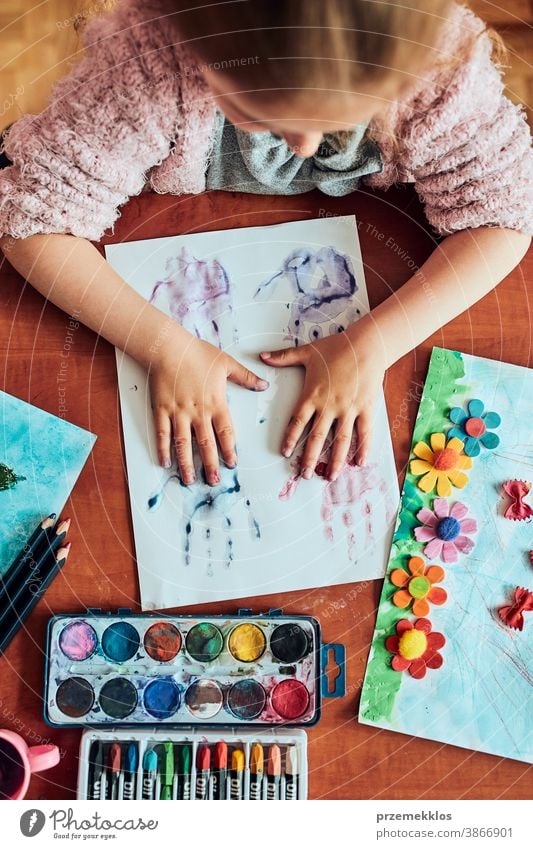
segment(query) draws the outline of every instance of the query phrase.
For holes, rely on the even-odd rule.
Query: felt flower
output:
[[[411,473],[416,476],[422,476],[417,485],[423,492],[431,492],[437,484],[437,492],[439,496],[449,496],[452,492],[452,485],[458,488],[463,488],[468,482],[468,477],[462,470],[471,468],[473,464],[472,459],[462,454],[463,442],[455,437],[447,442],[444,433],[433,433],[430,437],[430,447],[424,442],[417,443],[413,449],[416,459],[412,460],[410,466]]]
[[[438,650],[444,646],[446,641],[442,633],[432,632],[431,622],[424,618],[419,618],[414,623],[404,618],[396,623],[396,635],[388,637],[385,642],[386,649],[394,655],[391,664],[392,668],[399,672],[408,670],[412,677],[419,679],[424,677],[428,668],[432,669],[441,668],[444,659]]]
[[[484,403],[478,399],[473,399],[467,404],[468,414],[460,407],[455,407],[450,410],[449,418],[456,426],[448,430],[448,437],[457,437],[464,441],[464,452],[467,456],[474,457],[480,454],[480,444],[489,450],[497,447],[500,441],[498,435],[491,433],[489,429],[497,428],[501,422],[501,417],[496,412],[484,412]]]
[[[444,580],[445,572],[440,566],[432,565],[426,568],[422,558],[416,556],[410,558],[406,571],[402,569],[395,569],[389,577],[393,585],[400,588],[392,597],[393,604],[401,608],[408,608],[412,601],[412,612],[417,616],[424,617],[430,612],[429,602],[439,606],[447,601],[447,594],[445,590],[434,585]]]
[[[474,546],[474,541],[465,534],[477,532],[477,525],[476,520],[467,516],[468,510],[467,506],[460,502],[456,502],[450,507],[446,498],[435,498],[433,502],[433,510],[424,507],[417,514],[417,518],[424,524],[413,531],[418,541],[427,543],[423,551],[427,559],[440,558],[446,563],[453,563],[458,561],[458,552],[468,555]]]

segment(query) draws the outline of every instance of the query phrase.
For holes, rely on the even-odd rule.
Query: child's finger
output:
[[[328,435],[334,420],[332,415],[325,412],[320,413],[315,413],[315,419],[311,430],[307,438],[304,452],[301,463],[301,474],[304,479],[311,479]]]
[[[237,465],[237,458],[235,448],[235,435],[232,420],[227,406],[213,417],[213,425],[223,459],[226,465],[232,468]]]
[[[355,454],[355,463],[360,466],[366,463],[371,445],[372,438],[373,416],[373,408],[368,407],[358,415],[356,426],[357,430],[357,446]]]
[[[350,415],[338,420],[335,427],[334,437],[332,443],[327,474],[328,480],[332,481],[336,480],[342,469],[346,461],[352,439],[354,424],[354,416]]]
[[[278,350],[273,352],[260,352],[261,360],[274,367],[281,367],[299,365],[303,365],[307,361],[308,347],[306,344],[305,346],[292,347]]]
[[[159,408],[154,411],[154,423],[155,427],[157,451],[159,464],[166,469],[171,468],[171,423],[169,415],[167,411]]]
[[[263,391],[269,387],[269,382],[261,378],[238,362],[238,361],[231,359],[230,362],[231,363],[227,375],[228,380],[250,390],[257,391]]]
[[[219,462],[218,450],[211,420],[209,419],[205,419],[195,423],[193,422],[194,433],[205,472],[207,483],[212,486],[220,483]]]
[[[281,449],[281,453],[286,457],[290,457],[298,441],[301,437],[305,428],[311,419],[315,411],[314,407],[309,401],[300,401],[293,412],[289,421]]]
[[[192,446],[191,424],[189,418],[179,417],[175,417],[173,424],[173,439],[177,463],[181,479],[185,485],[189,485],[193,483],[195,479],[195,475]]]

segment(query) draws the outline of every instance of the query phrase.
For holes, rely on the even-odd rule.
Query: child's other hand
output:
[[[313,343],[269,353],[260,353],[264,362],[275,367],[303,365],[306,372],[303,390],[290,418],[281,449],[282,454],[287,457],[291,456],[307,425],[313,420],[302,457],[300,471],[305,480],[311,478],[330,430],[333,438],[326,475],[331,482],[337,478],[347,458],[354,426],[357,425],[357,445],[355,461],[359,466],[365,462],[370,445],[374,409],[378,393],[382,385],[385,369],[384,362],[376,345],[370,346],[363,338],[344,333],[332,335]]]
[[[181,336],[167,341],[156,363],[150,366],[150,384],[152,407],[155,424],[159,462],[165,468],[171,467],[171,443],[173,443],[180,475],[184,484],[188,485],[194,482],[195,476],[192,445],[193,433],[197,443],[208,483],[213,486],[220,482],[218,444],[222,458],[230,468],[237,464],[234,430],[226,398],[227,380],[251,390],[265,390],[269,384],[251,372],[233,358],[209,343],[192,337],[184,344]]]

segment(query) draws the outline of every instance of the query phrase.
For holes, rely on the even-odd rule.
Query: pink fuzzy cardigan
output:
[[[7,135],[5,150],[13,165],[0,172],[0,234],[22,239],[36,233],[67,233],[98,241],[120,215],[120,206],[147,186],[160,193],[199,193],[205,189],[205,175],[214,131],[215,105],[193,58],[177,41],[176,32],[157,10],[157,0],[122,0],[115,10],[92,20],[84,32],[85,58],[55,86],[49,106],[38,116],[27,115],[15,123]],[[382,120],[372,122],[370,130],[380,147],[385,164],[382,172],[364,178],[367,185],[384,188],[401,181],[413,181],[425,208],[427,219],[439,234],[490,224],[533,233],[533,160],[529,131],[523,112],[503,95],[503,81],[491,58],[491,44],[481,21],[465,8],[458,6],[441,36],[434,66],[406,99],[389,104]]]

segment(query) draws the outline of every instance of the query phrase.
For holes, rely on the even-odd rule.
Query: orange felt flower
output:
[[[412,601],[412,611],[416,616],[423,617],[427,616],[430,611],[429,602],[436,605],[443,605],[447,599],[447,594],[445,590],[433,585],[445,580],[445,571],[440,566],[432,565],[426,568],[422,558],[416,556],[410,558],[406,571],[402,569],[395,569],[389,577],[393,585],[400,588],[393,596],[392,600],[395,605],[403,609],[408,608]]]
[[[413,475],[421,477],[417,484],[420,489],[427,493],[431,492],[436,484],[438,496],[447,497],[452,494],[452,485],[458,488],[463,488],[468,482],[468,477],[462,470],[472,468],[473,462],[471,458],[463,454],[463,442],[455,436],[446,443],[446,437],[444,433],[435,433],[430,435],[430,446],[423,442],[417,443],[413,449],[416,459],[411,461],[410,470]]]

